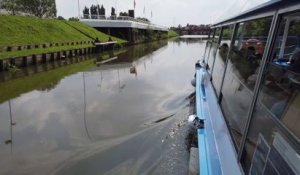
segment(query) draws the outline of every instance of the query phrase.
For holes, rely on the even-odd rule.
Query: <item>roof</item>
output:
[[[289,7],[296,5],[300,5],[300,4],[299,0],[273,0],[271,1],[270,1],[255,7],[251,9],[241,13],[235,16],[230,18],[216,23],[212,25],[212,27],[216,27],[240,20],[247,18],[255,17],[256,16],[270,12],[272,12],[279,9]]]

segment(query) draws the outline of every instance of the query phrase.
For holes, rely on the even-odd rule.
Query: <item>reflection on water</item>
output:
[[[47,72],[40,73],[32,76],[1,83],[0,88],[6,91],[1,95],[5,96],[0,103],[0,162],[2,166],[0,174],[136,174],[147,173],[154,174],[169,173],[183,173],[187,168],[187,154],[184,148],[184,134],[177,133],[183,137],[175,144],[174,133],[182,124],[188,112],[186,97],[194,91],[190,81],[194,74],[194,64],[203,52],[205,45],[201,42],[193,42],[167,41],[163,42],[140,45],[127,48],[126,52],[121,53],[117,59],[99,66],[94,65],[92,61],[83,62]],[[169,159],[175,158],[177,154],[181,157],[179,162],[186,168],[179,168],[167,163]]]

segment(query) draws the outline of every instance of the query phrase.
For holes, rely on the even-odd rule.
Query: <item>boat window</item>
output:
[[[259,99],[262,104],[266,106],[266,107],[272,115],[284,123],[286,127],[290,129],[299,139],[300,137],[300,117],[300,49],[300,12],[295,14],[289,15],[284,17],[280,25],[280,30],[277,37],[273,51],[272,57],[267,70],[267,74],[264,81],[260,94]]]
[[[209,39],[209,41],[213,41],[215,36],[215,32],[216,28],[211,28],[211,35]]]
[[[211,75],[211,70],[212,70],[215,59],[215,58],[217,51],[219,45],[217,43],[213,42],[212,41],[209,45],[208,51],[209,49],[209,51],[207,63],[208,63],[208,71]]]
[[[214,33],[214,29],[210,28],[210,31],[208,37],[209,41],[212,37],[213,39]]]
[[[238,149],[240,145],[248,115],[249,108],[253,97],[253,92],[257,79],[257,77],[261,64],[262,57],[264,53],[265,46],[272,18],[264,18],[239,24],[236,36],[234,39],[234,45],[230,53],[224,80],[223,86],[221,91],[222,93],[221,106],[230,131],[236,147]]]
[[[204,55],[203,57],[206,63],[208,62],[210,53],[210,50],[212,42],[208,40],[206,43]]]
[[[233,31],[234,25],[230,25],[230,26],[223,27],[223,29],[220,43],[217,49],[217,53],[215,56],[215,62],[213,67],[212,78],[212,82],[216,92],[217,96],[219,96],[222,80],[224,75],[225,65],[229,49],[231,39]]]
[[[245,174],[263,174],[267,175],[300,174],[300,159],[299,157],[300,153],[299,147],[295,142],[291,141],[290,137],[285,134],[280,128],[276,126],[269,113],[264,113],[264,107],[257,105],[255,113],[265,114],[254,119],[255,125],[256,126],[252,126],[260,129],[255,129],[253,128],[249,131],[241,159],[241,164]]]
[[[207,47],[206,48],[206,52],[205,50],[207,57],[206,55],[206,59],[205,57],[208,67],[208,71],[210,74],[214,63],[215,57],[217,50],[218,46],[219,46],[218,42],[219,40],[221,29],[222,28],[215,28],[214,31],[212,39],[208,41]]]
[[[273,130],[277,130],[275,126],[281,126],[280,132],[284,132],[292,143],[298,143],[298,147],[293,154],[289,152],[284,153],[278,156],[278,161],[272,162],[274,165],[287,163],[286,169],[292,169],[281,173],[282,174],[299,174],[300,160],[299,154],[300,122],[300,47],[299,43],[300,29],[300,13],[291,14],[283,16],[275,42],[272,52],[270,60],[267,67],[263,82],[260,89],[257,102],[252,120],[250,125],[249,132],[247,136],[246,143],[243,153],[242,163],[246,170],[251,170],[251,168],[255,162],[255,150],[257,150],[259,146],[258,140],[261,134],[267,141],[270,145],[276,137]],[[284,143],[282,148],[286,147],[287,148],[292,145]],[[260,171],[267,165],[267,163],[262,165]],[[298,155],[298,157],[294,159],[293,155]],[[265,156],[264,159],[268,160],[269,158]],[[286,150],[276,150],[280,152]],[[283,156],[284,160],[280,162]],[[291,162],[287,162],[288,160],[292,161],[292,165]]]
[[[221,29],[222,28],[216,28],[214,33],[214,37],[213,42],[218,43],[219,37],[220,37]]]

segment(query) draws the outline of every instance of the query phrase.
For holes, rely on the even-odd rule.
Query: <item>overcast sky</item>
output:
[[[136,0],[135,17],[145,17],[151,20],[153,23],[169,27],[170,26],[177,26],[180,24],[184,26],[188,23],[191,24],[209,24],[213,23],[222,18],[225,18],[236,13],[250,8],[258,4],[268,1],[269,0]],[[115,7],[117,14],[122,11],[127,11],[134,8],[134,0],[79,0],[81,14],[84,6],[90,7],[92,3],[93,4],[98,4],[103,5],[106,10],[106,16],[110,15],[111,7]],[[66,18],[78,16],[78,0],[56,0],[56,3],[58,12],[58,16],[62,16]],[[145,7],[145,14],[143,13]],[[151,10],[153,15],[151,16]]]

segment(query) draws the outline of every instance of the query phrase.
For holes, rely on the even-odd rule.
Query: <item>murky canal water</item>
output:
[[[190,82],[194,74],[194,64],[203,54],[205,43],[199,40],[167,41],[129,47],[119,54],[117,59],[97,67],[91,60],[85,61],[60,68],[0,83],[0,174],[186,174],[188,166],[188,152],[186,148],[185,141],[187,130],[186,121],[189,111],[188,105],[189,101],[188,96],[195,91]]]

